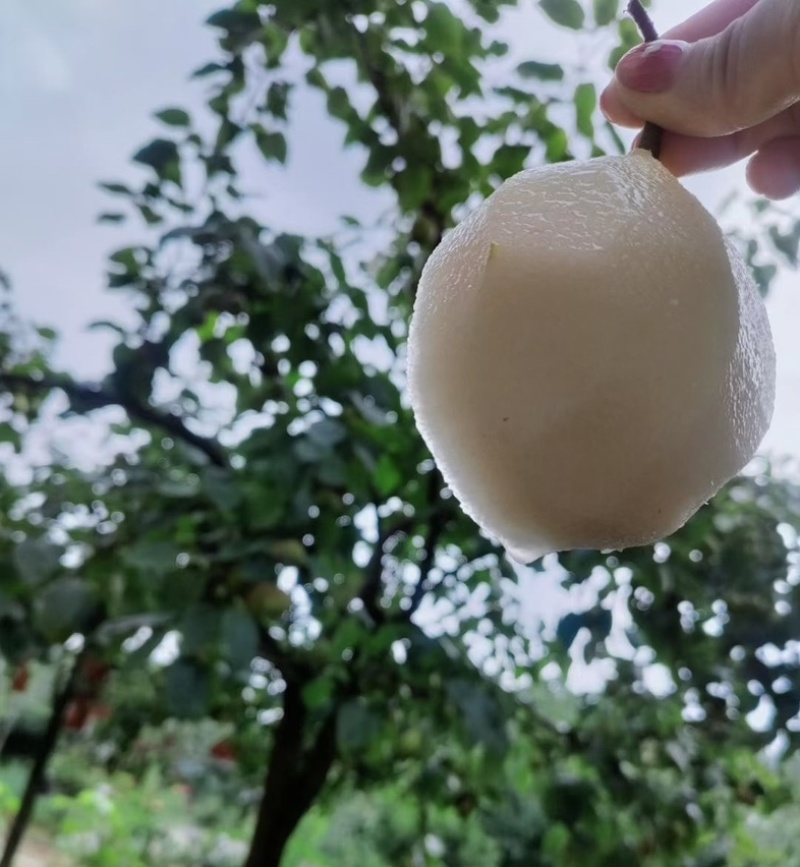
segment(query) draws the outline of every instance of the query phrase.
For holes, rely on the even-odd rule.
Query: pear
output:
[[[745,263],[698,200],[646,150],[526,170],[511,178],[445,237],[426,264],[417,291],[408,343],[408,386],[417,425],[445,479],[466,512],[519,562],[528,563],[548,553],[573,549],[613,550],[652,543],[676,531],[750,460],[770,424],[774,400],[775,358],[765,307]]]

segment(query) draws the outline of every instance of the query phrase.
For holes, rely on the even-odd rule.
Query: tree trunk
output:
[[[308,713],[303,701],[301,685],[288,682],[284,698],[283,716],[278,725],[250,852],[244,867],[279,867],[288,841],[303,817],[313,804],[323,787],[336,756],[336,718],[334,712],[323,722],[312,745],[307,748],[304,742],[308,734]]]
[[[33,815],[36,802],[41,792],[49,761],[55,749],[61,730],[66,709],[72,698],[79,669],[80,655],[73,663],[64,685],[59,689],[56,683],[50,718],[29,775],[25,791],[19,808],[11,824],[0,861],[0,867],[11,867],[12,863]]]

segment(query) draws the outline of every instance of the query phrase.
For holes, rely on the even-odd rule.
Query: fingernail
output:
[[[621,85],[631,90],[644,93],[656,93],[666,91],[672,86],[686,46],[685,42],[661,40],[657,42],[642,44],[633,49],[620,60],[616,68],[616,77]]]

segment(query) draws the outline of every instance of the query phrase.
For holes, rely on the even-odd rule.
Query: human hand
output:
[[[646,119],[666,129],[660,157],[665,166],[679,176],[729,165],[749,156],[747,179],[754,191],[771,198],[785,198],[800,191],[800,0],[717,0],[655,42],[637,46],[618,63],[614,80],[601,95],[600,107],[610,121],[623,126],[640,127]]]

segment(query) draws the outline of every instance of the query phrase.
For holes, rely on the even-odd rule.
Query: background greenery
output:
[[[15,317],[10,286],[2,294],[0,437],[10,470],[0,482],[0,650],[3,660],[0,802],[14,843],[32,817],[80,864],[399,865],[514,867],[592,865],[755,865],[800,863],[790,828],[796,815],[798,536],[800,492],[789,476],[762,465],[732,483],[679,533],[659,545],[610,556],[580,550],[520,571],[459,511],[416,433],[404,393],[403,350],[415,286],[427,255],[467,209],[521,167],[625,150],[620,138],[597,115],[596,67],[510,61],[496,24],[515,0],[348,0],[240,0],[210,17],[219,51],[193,75],[207,96],[207,112],[195,118],[178,106],[158,108],[163,134],[136,150],[139,185],[103,181],[111,205],[101,219],[140,239],[109,256],[108,290],[126,295],[132,316],[97,325],[117,335],[112,368],[101,382],[78,382],[51,362],[56,333]],[[254,185],[239,170],[246,159],[284,165],[297,99],[308,90],[321,94],[343,142],[361,160],[363,183],[382,191],[387,209],[378,225],[362,226],[343,208],[341,228],[328,237],[295,236],[258,220]],[[616,0],[540,0],[544,16],[603,54],[605,71],[639,38]],[[753,217],[735,232],[765,292],[777,267],[796,263],[800,229],[787,214],[755,201],[741,207]],[[79,455],[82,417],[108,432],[101,455]],[[69,454],[54,446],[55,429],[75,437]],[[557,578],[563,590],[536,603]]]

